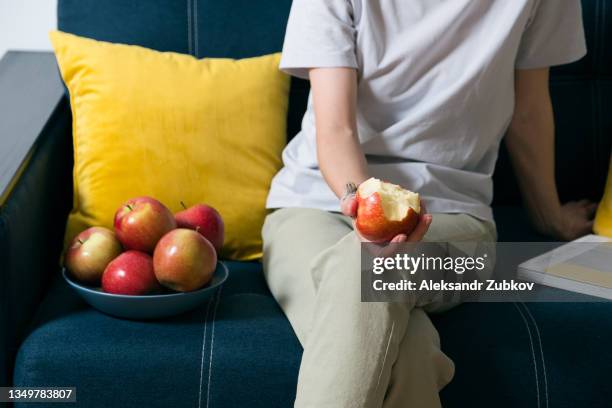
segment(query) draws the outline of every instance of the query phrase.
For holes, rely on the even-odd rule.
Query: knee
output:
[[[353,288],[360,288],[361,284],[361,242],[355,233],[351,232],[345,236],[336,244],[321,253],[311,261],[310,267],[313,283],[317,289],[322,285],[331,286],[341,290],[350,290]]]

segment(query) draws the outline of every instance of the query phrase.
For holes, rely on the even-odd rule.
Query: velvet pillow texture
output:
[[[181,201],[188,205],[206,203],[216,208],[224,218],[226,235],[221,257],[238,260],[258,259],[262,253],[261,228],[266,214],[265,203],[271,181],[281,166],[281,154],[286,142],[286,116],[288,107],[289,77],[278,70],[280,54],[235,60],[220,58],[197,59],[188,55],[150,50],[142,47],[103,42],[55,31],[50,34],[62,77],[69,91],[73,120],[74,170],[74,203],[67,224],[66,243],[86,227],[98,225],[111,228],[115,211],[126,200],[143,195],[155,197],[175,212],[182,209]]]

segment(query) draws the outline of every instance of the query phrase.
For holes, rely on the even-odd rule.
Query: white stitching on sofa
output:
[[[187,0],[187,29],[188,49],[188,53],[192,55],[192,37],[191,39],[192,34],[191,13],[191,0]]]
[[[532,335],[526,318],[524,314],[521,310],[516,302],[512,303],[514,304],[520,315],[527,329],[528,334],[530,342],[531,349],[532,355],[532,359],[534,367],[536,386],[537,406],[540,407],[540,395],[538,375],[538,370],[535,355],[534,345]]]
[[[540,331],[537,323],[526,304],[522,302],[521,303],[528,315],[531,319],[534,325],[537,335],[542,363],[544,383],[544,387],[546,407],[549,408],[549,397],[548,392],[547,375],[542,343]]]
[[[212,318],[211,340],[210,349],[209,365],[208,380],[207,392],[206,407],[209,408],[210,396],[210,391],[212,372],[212,365],[214,345],[215,334],[214,336],[215,328],[215,320],[221,294],[223,287],[221,286],[218,291]]]
[[[201,407],[202,388],[203,370],[204,364],[205,346],[206,342],[207,324],[210,308],[211,303],[214,301],[212,297],[208,302],[205,315],[204,322],[204,327],[202,341],[201,363],[200,370],[199,388],[198,401],[198,407]]]

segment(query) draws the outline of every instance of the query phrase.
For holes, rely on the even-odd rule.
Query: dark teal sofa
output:
[[[269,293],[258,262],[228,262],[230,279],[211,301],[191,313],[162,321],[138,322],[115,319],[88,308],[61,280],[57,266],[66,217],[72,202],[71,180],[72,160],[70,109],[50,54],[10,53],[0,63],[0,159],[0,186],[6,194],[0,210],[0,386],[77,386],[77,404],[65,404],[70,407],[292,407],[302,349],[285,317]],[[610,372],[612,365],[612,305],[605,303],[508,303],[504,304],[466,304],[433,319],[442,337],[442,348],[457,363],[456,378],[441,394],[445,407],[612,407]],[[97,39],[146,46],[157,50],[190,53],[198,57],[248,57],[280,51],[291,0],[58,0],[58,27],[62,30]],[[557,173],[562,199],[600,198],[610,156],[612,137],[612,1],[587,0],[583,2],[589,56],[574,64],[554,70],[551,83],[557,123]],[[503,146],[497,169],[494,209],[501,241],[546,241],[528,223]],[[308,82],[292,81],[287,137],[297,133],[308,93]],[[55,407],[62,404],[37,404]]]

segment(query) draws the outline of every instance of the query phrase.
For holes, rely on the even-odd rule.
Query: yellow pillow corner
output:
[[[288,107],[289,77],[278,70],[280,53],[237,60],[222,58],[197,59],[189,55],[151,50],[141,47],[96,41],[53,30],[49,35],[56,54],[61,74],[69,90],[73,117],[74,169],[74,206],[69,216],[65,238],[66,242],[87,226],[98,225],[111,227],[115,210],[127,199],[143,195],[155,197],[175,212],[181,210],[180,202],[190,205],[201,202],[211,205],[221,213],[225,223],[226,238],[221,257],[238,260],[252,260],[261,257],[261,227],[266,214],[265,202],[272,178],[281,167],[281,153],[286,141],[286,116]]]
[[[612,238],[612,158],[611,156],[610,164],[604,195],[598,207],[594,222],[594,232],[599,235],[610,237]]]

